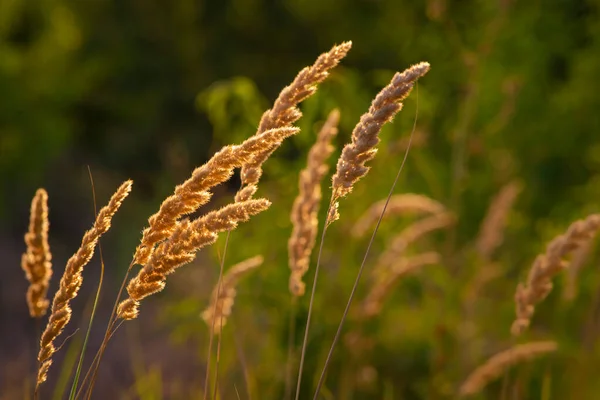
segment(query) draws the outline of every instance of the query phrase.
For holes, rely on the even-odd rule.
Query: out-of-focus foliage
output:
[[[445,204],[457,217],[457,226],[419,242],[409,253],[436,250],[443,254],[442,265],[430,266],[400,282],[378,318],[364,322],[352,316],[345,330],[364,342],[362,347],[349,336],[339,346],[326,385],[331,398],[451,398],[461,380],[488,356],[511,345],[514,289],[546,242],[576,219],[600,210],[600,95],[595,85],[600,78],[600,3],[596,0],[521,1],[287,0],[278,3],[259,0],[204,1],[2,0],[0,8],[0,219],[20,234],[29,199],[37,186],[49,186],[52,211],[53,187],[70,193],[89,192],[89,183],[80,177],[87,164],[108,183],[131,177],[135,182],[132,212],[138,225],[119,228],[129,247],[119,246],[118,258],[125,268],[144,220],[191,170],[224,145],[239,142],[253,133],[264,110],[296,73],[335,43],[353,40],[353,50],[313,97],[302,104],[301,134],[287,141],[267,163],[258,194],[273,200],[273,208],[231,234],[225,265],[263,253],[266,264],[240,285],[232,320],[224,331],[220,375],[223,398],[235,398],[234,385],[242,393],[245,373],[254,398],[282,398],[290,313],[286,243],[291,231],[289,214],[297,189],[297,177],[319,124],[334,106],[342,111],[337,155],[372,98],[395,72],[424,59],[433,69],[419,84],[394,122],[383,129],[380,150],[369,174],[340,206],[341,218],[327,233],[302,390],[307,396],[317,379],[368,241],[350,238],[347,233],[364,209],[387,194],[403,156],[416,117],[415,140],[396,192],[421,192]],[[520,383],[521,398],[538,398],[543,384],[554,398],[592,398],[600,389],[594,375],[600,363],[598,348],[598,251],[593,251],[578,280],[576,297],[563,300],[563,278],[559,278],[551,295],[538,309],[529,338],[556,338],[561,348],[556,355],[520,368],[510,376]],[[202,270],[156,302],[163,310],[161,320],[174,343],[196,342],[199,364],[206,360],[207,330],[197,316],[206,305],[224,244],[222,239],[188,270]],[[525,187],[507,221],[505,241],[489,265],[478,258],[472,246],[489,202],[503,184],[516,179]],[[148,365],[130,392],[150,398],[155,390],[171,393],[162,367]],[[363,298],[368,286],[368,271],[391,237],[408,221],[385,220],[377,237],[356,302]],[[296,318],[296,343],[300,345],[308,302],[302,298]],[[202,367],[194,380],[181,383],[177,393],[191,393],[204,383]],[[217,191],[219,204],[231,200],[237,181]],[[477,287],[481,272],[496,268],[499,272],[483,287]],[[51,215],[51,221],[71,218],[68,207]],[[497,399],[502,384],[496,381],[486,394]],[[324,209],[329,193],[324,183]]]

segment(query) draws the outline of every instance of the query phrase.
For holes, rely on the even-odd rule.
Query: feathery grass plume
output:
[[[133,182],[129,180],[123,183],[112,196],[108,204],[100,210],[92,228],[84,234],[80,248],[68,261],[60,281],[60,286],[54,297],[51,312],[48,323],[41,337],[38,359],[40,363],[37,380],[37,387],[46,380],[48,370],[52,362],[51,356],[57,351],[54,345],[54,341],[61,333],[71,317],[70,301],[75,298],[82,284],[83,279],[82,274],[83,268],[92,258],[96,244],[101,236],[109,230],[112,218],[130,192]]]
[[[390,292],[399,279],[423,266],[433,264],[439,263],[441,259],[440,255],[436,252],[428,252],[409,257],[403,257],[389,267],[382,271],[377,277],[362,305],[362,310],[361,314],[365,317],[369,318],[379,314],[383,305],[384,299]]]
[[[408,226],[392,239],[390,246],[383,252],[379,258],[378,266],[374,270],[374,272],[380,271],[383,266],[390,265],[394,263],[401,258],[408,245],[414,242],[428,233],[449,226],[455,222],[455,217],[449,212],[442,212],[422,219]]]
[[[219,232],[234,230],[240,222],[248,221],[250,217],[267,209],[271,203],[265,199],[259,199],[230,204],[218,210],[214,210],[191,222],[187,218],[177,222],[174,230],[169,239],[159,244],[144,267],[129,282],[127,288],[130,297],[120,303],[117,310],[117,317],[127,320],[137,318],[139,311],[139,302],[146,297],[163,290],[166,284],[167,275],[172,273],[178,268],[193,261],[199,249],[216,242]]]
[[[383,125],[391,120],[402,108],[402,101],[407,98],[417,80],[429,71],[430,65],[426,62],[421,62],[400,73],[396,73],[389,84],[379,92],[373,101],[367,113],[362,116],[353,131],[351,142],[345,146],[338,161],[336,173],[332,176],[332,185],[333,189],[330,209],[328,213],[327,224],[331,223],[339,218],[338,211],[339,199],[346,196],[352,189],[353,185],[368,172],[369,168],[364,164],[373,159],[377,151],[376,147],[380,140],[378,135]]]
[[[51,253],[48,241],[48,233],[49,227],[47,202],[48,198],[47,192],[43,189],[38,189],[31,203],[30,220],[28,232],[24,236],[25,242],[27,246],[26,252],[22,255],[21,266],[25,273],[27,279],[30,283],[26,296],[28,306],[31,317],[38,318],[45,314],[49,305],[47,294],[50,279],[52,275]]]
[[[212,293],[210,305],[206,309],[201,315],[209,328],[213,327],[215,334],[219,334],[223,326],[225,326],[227,319],[231,314],[236,294],[236,286],[239,280],[249,272],[262,264],[264,260],[262,256],[258,255],[241,262],[230,268],[223,276],[220,291],[218,282]]]
[[[492,356],[489,360],[472,372],[461,386],[458,393],[461,397],[473,395],[479,393],[487,384],[501,376],[507,369],[524,361],[529,360],[548,353],[556,351],[558,347],[556,341],[538,341],[517,345],[509,349]]]
[[[264,113],[261,118],[258,129],[259,133],[273,128],[289,126],[299,119],[302,114],[296,106],[301,102],[315,93],[317,89],[317,85],[327,78],[330,70],[337,66],[346,55],[352,46],[352,42],[348,41],[334,47],[329,51],[320,55],[312,66],[306,67],[300,71],[291,84],[283,89],[274,103],[272,108]],[[251,198],[257,190],[257,184],[262,174],[262,165],[271,155],[279,145],[278,144],[268,148],[264,148],[255,156],[253,160],[242,167],[241,175],[242,187],[236,195],[235,200],[239,202]]]
[[[385,216],[388,216],[407,213],[414,214],[436,214],[445,211],[445,207],[440,203],[426,196],[418,194],[408,193],[395,195],[390,198],[386,209]],[[372,226],[376,223],[384,209],[386,202],[386,198],[372,204],[366,212],[361,216],[352,229],[353,236],[360,237],[364,235],[368,230]]]
[[[512,334],[516,336],[521,334],[529,325],[535,310],[535,305],[545,299],[552,289],[552,278],[570,265],[563,259],[568,255],[591,240],[600,228],[600,214],[592,214],[584,219],[576,221],[569,226],[567,232],[554,238],[547,246],[545,253],[537,256],[530,270],[525,284],[519,284],[515,293],[516,313],[516,318],[511,327]]]
[[[325,123],[319,132],[316,142],[309,151],[306,168],[300,172],[299,187],[299,193],[293,204],[290,218],[293,226],[292,234],[288,242],[289,265],[291,272],[289,283],[289,290],[295,296],[302,296],[305,291],[305,285],[301,278],[308,270],[311,254],[315,244],[318,227],[318,221],[317,217],[322,196],[321,189],[321,182],[329,168],[325,162],[335,148],[330,144],[338,131],[337,127],[340,115],[338,110],[334,108],[330,113]]]
[[[522,185],[516,181],[512,181],[505,185],[499,192],[491,202],[481,226],[476,245],[477,250],[481,257],[486,260],[490,259],[493,253],[502,242],[506,219],[513,205],[522,189]]]
[[[149,218],[149,225],[143,232],[143,236],[134,256],[134,262],[144,266],[149,260],[155,245],[171,236],[177,227],[177,220],[182,216],[193,212],[209,201],[212,195],[209,189],[228,180],[232,175],[235,168],[240,168],[250,162],[265,149],[270,149],[276,147],[286,138],[299,132],[299,128],[289,127],[281,127],[274,129],[267,129],[249,138],[239,145],[230,145],[223,148],[218,152],[207,162],[194,170],[190,178],[175,188],[174,194],[165,199],[161,205],[159,211]]]

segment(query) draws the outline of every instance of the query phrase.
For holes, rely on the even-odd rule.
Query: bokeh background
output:
[[[347,330],[360,332],[366,345],[340,345],[330,372],[324,398],[451,398],[461,380],[488,356],[515,343],[509,335],[515,287],[546,242],[567,227],[570,222],[600,209],[600,2],[596,0],[511,1],[389,0],[242,0],[220,1],[0,0],[0,398],[23,398],[29,389],[37,339],[35,323],[29,319],[25,299],[27,284],[20,266],[31,198],[39,186],[49,191],[51,245],[55,273],[50,289],[53,294],[65,263],[94,219],[93,192],[101,206],[124,179],[133,178],[134,188],[101,244],[106,270],[102,298],[87,355],[93,355],[100,342],[114,298],[146,220],[181,181],[223,145],[239,142],[253,134],[262,113],[297,72],[334,44],[352,39],[354,48],[314,97],[302,104],[301,134],[287,141],[267,163],[259,194],[273,200],[272,208],[231,234],[226,266],[261,253],[266,263],[240,285],[233,316],[223,335],[220,381],[222,398],[272,398],[283,398],[290,313],[286,244],[291,230],[288,214],[297,191],[297,177],[319,125],[334,106],[342,112],[337,154],[377,91],[389,81],[395,71],[426,59],[433,69],[419,84],[394,122],[383,130],[381,147],[370,174],[341,205],[342,217],[327,234],[303,386],[306,397],[318,376],[367,243],[345,234],[371,203],[385,196],[402,159],[416,117],[415,139],[396,193],[419,192],[444,203],[457,217],[456,225],[419,243],[413,252],[435,249],[443,254],[443,261],[401,281],[379,317],[364,324],[349,322]],[[95,398],[198,398],[203,388],[209,332],[200,317],[217,277],[222,241],[200,253],[197,261],[174,274],[165,292],[144,302],[140,320],[125,324],[111,343],[101,369]],[[600,363],[598,343],[600,303],[597,253],[592,249],[572,292],[566,296],[567,278],[561,276],[551,297],[539,308],[529,338],[557,339],[561,351],[514,374],[524,399],[544,393],[552,398],[592,398],[600,389],[593,375]],[[502,186],[514,180],[524,188],[508,218],[505,239],[492,260],[499,271],[474,300],[464,294],[483,266],[472,249],[489,202]],[[85,328],[72,337],[57,356],[41,398],[60,398]],[[74,303],[75,316],[68,333],[85,326],[100,272],[98,256],[85,270],[84,288]],[[374,246],[372,262],[406,220],[385,221]],[[236,178],[219,188],[211,208],[230,201],[240,181]],[[298,304],[296,343],[300,343],[307,298]],[[499,382],[481,396],[499,399]],[[357,301],[369,285],[364,280]]]

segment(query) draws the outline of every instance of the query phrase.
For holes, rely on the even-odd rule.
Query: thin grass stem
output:
[[[109,340],[114,334],[122,322],[115,327],[116,322],[117,324],[116,312],[121,296],[124,290],[129,275],[134,265],[132,260],[124,277],[116,299],[114,305],[105,333],[102,343],[93,360],[82,382],[82,385],[76,394],[75,399],[79,398],[85,385],[91,374],[91,379],[94,380],[97,374],[98,367]]]
[[[85,355],[85,352],[90,334],[100,296],[103,282],[105,267],[102,248],[100,240],[98,242],[98,247],[101,265],[99,280],[88,326],[81,350],[79,359],[69,395],[69,400],[74,400],[81,371]],[[97,215],[97,202],[94,182],[90,167],[88,166],[88,173],[92,190],[93,206],[93,211],[94,215]]]
[[[319,245],[319,249],[313,282],[313,286],[312,286],[306,325],[303,340],[300,359],[299,369],[296,388],[295,400],[299,400],[301,381],[306,351],[311,318],[318,277],[325,235],[329,224],[325,223],[323,229]],[[329,211],[334,204],[330,200]]]
[[[220,318],[219,325],[219,335],[217,343],[217,350],[215,370],[215,380],[214,387],[213,400],[216,399],[218,384],[219,366],[221,345],[222,339],[222,334],[223,328],[222,317],[218,317]],[[221,258],[220,269],[219,281],[217,293],[217,299],[220,298],[222,287],[222,281],[224,266],[230,235],[231,231],[228,231],[225,242],[223,254]],[[216,315],[217,306],[218,302],[215,303],[213,310],[213,315]],[[211,333],[214,329],[215,318],[213,317]],[[209,355],[210,358],[210,352]]]
[[[246,387],[246,391],[247,399],[251,400],[252,397],[251,390],[249,372],[248,363],[245,355],[244,354],[243,347],[239,336],[239,332],[236,328],[231,329],[233,336],[237,354],[241,366],[243,371],[244,379]],[[231,321],[234,323],[236,321]]]
[[[284,400],[290,400],[292,395],[292,370],[295,353],[294,343],[295,343],[296,316],[297,312],[297,296],[291,296],[290,313],[288,328],[288,348],[286,365],[285,376],[285,383]]]
[[[352,289],[336,333],[330,348],[313,397],[316,400],[324,382],[327,370],[332,358],[333,352],[338,341],[353,300],[371,248],[390,200],[393,194],[401,173],[407,160],[411,145],[413,136],[416,129],[418,110],[418,82],[416,92],[417,102],[415,118],[412,131],[410,135],[408,144],[402,161],[388,194],[386,201],[370,239]]]
[[[205,380],[204,387],[204,392],[203,399],[206,400],[208,395],[210,368],[212,351],[212,347],[214,338],[214,332],[215,320],[214,316],[211,323],[211,327],[209,335],[209,343],[207,359]],[[227,249],[230,235],[231,231],[228,231],[226,237],[223,256],[221,258],[220,269],[217,288],[217,298],[219,298],[221,290],[225,256]],[[217,302],[215,302],[213,312],[213,316],[216,315],[216,310]]]

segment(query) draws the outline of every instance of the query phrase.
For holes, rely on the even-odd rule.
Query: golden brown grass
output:
[[[321,251],[327,227],[339,218],[339,200],[351,192],[353,185],[368,173],[369,169],[365,164],[375,157],[377,151],[376,147],[380,140],[379,135],[383,125],[391,120],[402,108],[402,101],[409,95],[418,79],[429,71],[430,65],[425,61],[410,67],[401,73],[396,73],[389,84],[380,91],[373,101],[368,111],[362,115],[359,122],[355,127],[352,133],[351,142],[344,147],[337,163],[336,171],[332,178],[332,192],[326,220],[322,235],[320,248],[316,266],[301,354],[299,371],[296,392],[296,400],[299,400],[302,373],[314,298],[319,271]],[[341,320],[329,351],[320,377],[316,387],[315,400],[319,394],[335,347],[340,338],[341,332],[363,271],[365,263],[374,235],[373,235],[359,269]]]
[[[394,215],[411,214],[411,215],[420,214],[436,214],[445,211],[445,206],[435,200],[423,195],[410,193],[400,194],[390,197],[386,207],[386,199],[381,200],[371,205],[367,211],[361,216],[352,229],[352,234],[356,237],[361,237],[377,222],[385,207],[385,216],[390,217]]]
[[[377,151],[376,147],[380,140],[379,133],[383,125],[391,120],[402,108],[402,101],[409,95],[417,80],[429,71],[430,65],[426,62],[421,62],[400,73],[396,73],[389,84],[380,91],[373,101],[367,113],[363,114],[352,133],[351,142],[344,147],[338,161],[336,171],[332,178],[332,190],[331,205],[328,213],[327,224],[331,223],[339,218],[338,209],[338,201],[349,193],[356,182],[366,175],[370,168],[364,164],[374,158]]]
[[[128,180],[121,185],[113,195],[107,205],[100,210],[92,228],[84,234],[80,248],[76,252],[68,261],[60,281],[59,288],[54,297],[51,312],[48,323],[41,337],[38,359],[40,363],[37,379],[36,388],[46,380],[48,370],[52,362],[51,357],[57,350],[54,344],[55,339],[59,336],[71,318],[70,301],[75,298],[83,282],[82,274],[84,266],[88,264],[94,253],[95,247],[99,239],[110,228],[112,218],[130,192],[132,185],[132,181]]]
[[[330,70],[337,66],[346,55],[352,46],[352,42],[348,41],[334,47],[328,52],[321,54],[312,66],[306,67],[300,71],[291,84],[283,89],[274,103],[273,107],[262,115],[258,129],[258,133],[274,128],[290,126],[303,115],[297,107],[298,104],[315,93],[317,89],[317,85],[327,78]],[[241,172],[242,187],[235,196],[236,201],[242,201],[251,198],[257,190],[257,185],[262,174],[262,165],[280,144],[270,147],[263,148],[254,158],[251,162],[244,165]]]
[[[231,314],[236,294],[236,286],[239,280],[249,272],[258,267],[264,262],[263,256],[259,255],[241,262],[235,265],[228,270],[222,278],[220,286],[217,284],[213,290],[210,304],[201,315],[201,316],[208,326],[213,329],[215,334],[219,334],[226,323],[228,318]]]
[[[242,144],[226,146],[218,152],[207,162],[194,170],[190,178],[175,188],[174,194],[165,199],[157,212],[149,218],[149,226],[143,232],[143,236],[134,256],[134,262],[144,266],[150,258],[155,245],[171,236],[175,231],[178,225],[178,220],[181,216],[192,213],[209,201],[212,195],[209,189],[228,180],[232,175],[235,168],[239,168],[251,162],[257,155],[266,149],[277,147],[286,138],[298,132],[298,128],[288,127],[266,130],[245,140]]]
[[[291,270],[291,275],[289,281],[289,290],[295,296],[302,296],[305,291],[305,285],[302,278],[309,268],[310,257],[315,244],[318,230],[318,213],[322,197],[321,182],[329,169],[326,162],[334,148],[331,143],[338,131],[337,127],[339,120],[339,109],[331,111],[325,123],[318,134],[316,142],[309,151],[306,168],[300,172],[299,185],[299,193],[293,204],[290,218],[293,226],[292,233],[288,242],[289,266]]]
[[[29,229],[24,237],[27,247],[26,251],[22,256],[21,265],[30,284],[26,296],[28,306],[31,317],[38,318],[42,317],[46,312],[49,305],[47,294],[50,279],[52,275],[51,253],[48,241],[48,232],[49,228],[48,213],[48,197],[47,192],[43,189],[38,189],[31,204]]]
[[[220,232],[233,230],[241,222],[249,221],[250,217],[267,209],[271,203],[265,199],[257,199],[230,204],[218,210],[214,210],[193,221],[186,219],[177,222],[176,226],[169,239],[159,244],[144,267],[129,282],[127,289],[130,297],[119,304],[117,313],[118,317],[128,320],[138,317],[140,300],[164,289],[167,276],[172,273],[178,268],[194,260],[199,249],[215,242]]]
[[[473,395],[479,393],[490,382],[498,378],[509,368],[523,361],[532,359],[545,354],[556,351],[557,347],[557,343],[553,341],[542,341],[538,342],[532,342],[515,346],[493,356],[469,375],[459,389],[459,393],[460,397]]]
[[[511,332],[516,336],[521,334],[530,324],[531,319],[535,311],[535,305],[545,299],[552,289],[552,278],[568,267],[569,263],[564,258],[591,240],[600,228],[600,214],[592,214],[584,219],[576,221],[570,225],[565,233],[556,237],[547,245],[545,253],[537,256],[529,272],[526,283],[518,285],[515,296],[516,310],[516,318],[512,325]]]

